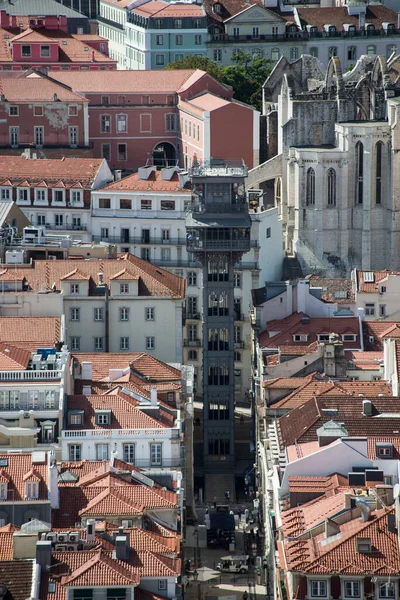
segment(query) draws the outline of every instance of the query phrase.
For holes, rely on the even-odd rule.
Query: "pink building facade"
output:
[[[131,171],[151,162],[160,165],[166,164],[187,167],[191,165],[193,160],[207,160],[211,158],[243,158],[250,169],[258,164],[259,148],[259,113],[249,106],[234,101],[232,89],[218,82],[203,71],[115,71],[104,77],[94,74],[51,73],[51,77],[69,87],[75,92],[83,95],[89,102],[89,136],[96,157],[105,158],[113,169]]]

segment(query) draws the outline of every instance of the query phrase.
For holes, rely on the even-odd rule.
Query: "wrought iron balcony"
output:
[[[197,312],[187,311],[186,315],[186,319],[191,320],[200,320],[201,318],[201,317],[200,313]]]
[[[235,310],[234,316],[234,320],[242,322],[246,320],[245,315],[236,311]]]
[[[191,340],[187,339],[184,339],[184,346],[187,347],[200,347],[201,345],[201,340],[199,339],[195,339]]]
[[[201,239],[191,236],[187,240],[186,247],[189,252],[204,251],[230,251],[234,252],[238,251],[243,252],[249,252],[251,245],[250,238],[224,239],[219,240],[211,239]]]
[[[248,170],[242,159],[234,159],[227,161],[220,159],[208,159],[210,160],[198,161],[189,169],[189,176],[194,177],[243,177],[243,178],[247,176]]]
[[[92,235],[92,241],[99,242],[103,242],[117,244],[129,244],[150,246],[152,245],[175,246],[184,246],[186,243],[186,237],[179,238],[175,238],[165,239],[160,236],[151,236],[147,238],[139,236],[126,236],[122,235],[118,236],[109,236],[105,237],[100,235]]]
[[[41,223],[35,222],[31,224],[35,226],[40,226],[44,227],[49,230],[53,230],[76,231],[86,231],[87,229],[87,225],[83,224],[77,225],[70,223],[61,224],[61,225],[53,223],[47,223],[43,224]]]

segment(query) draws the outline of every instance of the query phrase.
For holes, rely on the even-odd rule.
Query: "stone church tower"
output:
[[[249,184],[256,188],[262,178],[279,178],[279,203],[285,227],[287,252],[296,254],[305,273],[320,272],[327,276],[345,276],[355,267],[363,269],[400,269],[400,65],[400,56],[396,55],[387,61],[382,57],[362,56],[352,71],[343,74],[338,57],[332,58],[325,75],[316,57],[304,56],[294,63],[278,64],[264,85],[264,110],[269,128],[278,132],[276,155],[250,173]]]

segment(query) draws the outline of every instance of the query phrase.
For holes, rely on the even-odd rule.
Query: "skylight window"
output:
[[[363,276],[364,280],[364,282],[373,283],[374,281],[374,273],[372,272],[364,272]]]

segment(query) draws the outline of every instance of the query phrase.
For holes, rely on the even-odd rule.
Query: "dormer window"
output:
[[[308,335],[306,334],[297,334],[293,335],[293,341],[298,342],[307,342],[308,340]]]
[[[336,26],[332,25],[330,25],[328,29],[329,36],[330,35],[335,35],[337,30],[336,31]]]
[[[318,341],[320,342],[324,342],[329,341],[329,334],[318,334]]]
[[[221,13],[221,4],[219,3],[215,3],[213,6],[213,12],[217,14]]]
[[[361,598],[361,582],[357,581],[345,580],[344,583],[344,597],[347,598]]]
[[[95,412],[95,416],[96,424],[101,426],[110,425],[111,419],[111,410],[96,410]]]
[[[0,483],[0,500],[6,500],[8,496],[8,490],[7,488],[8,484],[4,482],[2,483]]]
[[[357,336],[353,334],[345,334],[343,335],[342,336],[342,341],[345,342],[355,342]]]
[[[22,57],[30,57],[31,55],[31,46],[29,45],[23,45],[21,49]]]
[[[50,46],[48,45],[42,45],[40,48],[40,53],[41,57],[50,57]]]
[[[378,458],[389,459],[393,458],[393,445],[389,442],[376,442],[376,457]]]
[[[375,26],[372,24],[368,24],[367,27],[367,33],[373,34],[375,31]]]
[[[129,284],[127,283],[121,283],[120,286],[120,294],[124,294],[125,295],[129,294]]]
[[[78,295],[79,293],[79,284],[75,283],[71,284],[70,285],[70,294],[73,295]]]
[[[71,192],[71,200],[73,204],[76,204],[81,203],[82,199],[82,191],[78,190],[74,190],[72,191]]]
[[[39,482],[31,481],[25,483],[25,497],[28,499],[37,499],[39,496]]]
[[[369,538],[364,537],[360,537],[356,539],[356,546],[357,552],[362,553],[367,553],[371,552],[371,539]]]
[[[318,31],[318,28],[315,26],[311,26],[309,30],[310,34],[312,35],[316,35]]]

